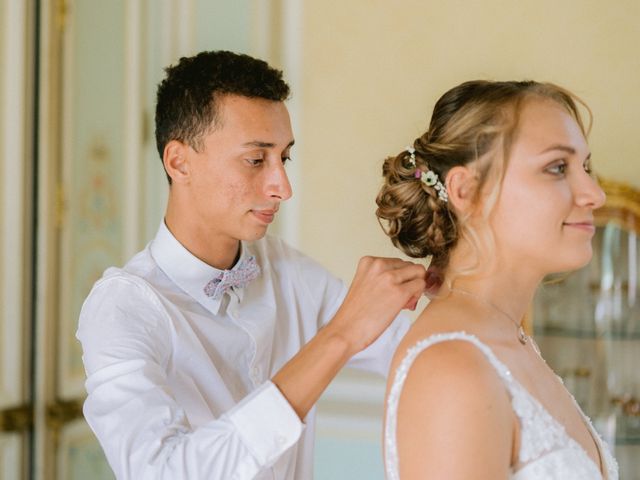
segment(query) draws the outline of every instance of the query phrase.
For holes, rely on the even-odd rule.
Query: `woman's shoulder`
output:
[[[404,337],[395,353],[389,378],[390,385],[394,382],[401,382],[402,395],[404,399],[413,399],[407,401],[427,402],[444,413],[450,410],[453,414],[461,409],[474,409],[481,404],[505,407],[511,413],[509,392],[505,384],[508,370],[494,354],[492,342],[485,337],[480,330],[474,329],[473,322],[459,321],[460,312],[452,311],[445,317],[432,310],[418,319]]]
[[[513,419],[510,397],[499,372],[487,355],[487,347],[474,336],[460,331],[443,331],[417,339],[409,332],[398,349],[390,377],[389,403],[394,402],[393,410],[397,418],[396,438],[398,443],[398,451],[409,470],[434,473],[455,472],[461,474],[450,478],[467,478],[475,466],[491,464],[490,472],[501,472],[508,467],[511,450]],[[455,465],[456,459],[468,458],[466,465]],[[447,455],[454,464],[440,461]],[[439,463],[442,471],[429,470]],[[422,447],[415,451],[418,442]]]
[[[501,367],[490,347],[481,341],[476,335],[462,331],[437,331],[421,336],[410,330],[398,347],[392,365],[391,380],[394,376],[394,370],[404,370],[403,374],[406,378],[405,388],[416,388],[431,392],[441,389],[466,390],[477,388],[491,387],[495,384],[502,387],[501,376]],[[414,385],[410,380],[414,377],[420,380]]]
[[[477,318],[477,312],[458,302],[439,302],[434,305],[429,305],[415,321],[397,348],[393,366],[399,365],[408,352],[413,352],[414,357],[420,356],[420,363],[427,363],[431,361],[446,362],[446,368],[454,369],[461,365],[465,365],[462,373],[468,373],[473,370],[472,366],[482,369],[486,367],[490,368],[496,364],[493,348],[496,338],[481,320]],[[420,350],[419,356],[416,350]]]

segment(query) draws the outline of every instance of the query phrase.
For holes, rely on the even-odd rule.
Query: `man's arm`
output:
[[[389,259],[365,257],[359,262],[354,279],[342,305],[332,320],[289,361],[271,380],[277,386],[302,420],[319,398],[324,390],[350,358],[373,343],[390,324],[402,308],[413,308],[424,291],[426,283],[426,271],[423,266],[397,259]]]
[[[166,367],[171,358],[171,332],[166,314],[155,295],[144,283],[135,279],[100,281],[83,307],[77,336],[83,345],[88,395],[85,405],[85,417],[96,434],[118,479],[208,478],[249,479],[273,463],[299,439],[303,427],[301,422],[327,385],[351,356],[373,342],[405,305],[414,301],[424,287],[424,268],[403,261],[366,258],[361,261],[352,285],[342,305],[329,323],[291,360],[274,377],[220,417],[199,427],[191,426],[168,385]]]
[[[98,282],[83,307],[77,336],[83,347],[83,359],[87,373],[86,387],[88,395],[84,405],[85,418],[96,435],[118,480],[198,479],[203,478],[249,480],[278,460],[300,437],[303,427],[300,419],[272,382],[266,382],[219,417],[198,426],[191,425],[182,407],[176,399],[166,373],[172,361],[172,329],[165,310],[152,290],[142,280],[121,276]],[[216,382],[216,372],[211,372],[211,382]]]

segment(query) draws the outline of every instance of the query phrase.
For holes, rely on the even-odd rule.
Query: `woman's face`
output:
[[[589,147],[577,123],[561,105],[548,99],[533,99],[526,102],[521,113],[518,133],[512,148],[500,194],[490,220],[495,235],[496,251],[502,267],[531,269],[537,274],[544,275],[549,273],[575,270],[587,264],[592,256],[591,240],[595,230],[593,222],[593,210],[603,205],[605,196],[591,174]]]

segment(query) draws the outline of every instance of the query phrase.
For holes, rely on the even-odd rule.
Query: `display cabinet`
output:
[[[575,273],[556,276],[547,280],[537,293],[532,308],[532,322],[534,335],[547,362],[562,378],[565,384],[588,415],[605,440],[612,446],[619,463],[621,480],[640,480],[640,244],[637,239],[640,232],[640,191],[627,185],[601,179],[601,185],[607,194],[606,205],[595,212],[596,232],[593,242],[594,255],[589,265]]]

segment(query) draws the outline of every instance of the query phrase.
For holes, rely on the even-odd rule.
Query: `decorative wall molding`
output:
[[[123,164],[127,173],[124,177],[124,190],[123,229],[124,233],[123,244],[123,256],[128,259],[139,250],[143,232],[142,219],[143,198],[145,190],[143,186],[143,149],[142,141],[144,124],[143,120],[144,112],[142,89],[144,84],[144,71],[143,38],[144,28],[142,0],[127,0],[124,11],[125,15],[125,29],[124,116],[124,153]]]
[[[161,13],[160,30],[164,34],[161,36],[162,42],[160,45],[160,56],[163,67],[173,63],[182,56],[192,53],[195,42],[194,34],[196,13],[195,0],[161,0],[157,2],[151,1],[149,5],[152,8],[159,8]]]
[[[39,78],[34,79],[38,83],[39,97],[39,127],[37,133],[38,152],[37,165],[39,181],[37,196],[37,208],[40,214],[36,230],[38,240],[36,254],[38,261],[36,265],[36,328],[34,350],[40,354],[34,359],[36,373],[34,399],[35,422],[34,427],[34,477],[38,479],[45,478],[51,454],[48,448],[48,437],[45,418],[46,404],[53,395],[53,381],[46,367],[52,361],[52,339],[56,335],[48,319],[50,314],[56,307],[56,300],[50,286],[55,284],[55,231],[58,170],[52,162],[61,140],[55,136],[55,125],[60,122],[56,114],[60,106],[54,102],[58,97],[61,30],[59,23],[59,5],[48,1],[42,1],[40,7],[40,22],[36,27],[40,33]]]
[[[19,479],[21,474],[22,452],[22,440],[20,435],[16,434],[10,435],[0,435],[0,478],[5,479]]]
[[[28,15],[27,2],[17,1],[2,1],[2,13],[0,20],[2,38],[0,45],[2,49],[0,71],[2,76],[0,96],[0,126],[2,130],[2,141],[0,145],[0,224],[2,231],[0,242],[0,312],[0,407],[20,403],[24,398],[24,342],[26,314],[25,285],[27,230],[26,172],[26,132],[28,103],[26,97],[28,87],[32,84],[27,79],[27,21]]]

